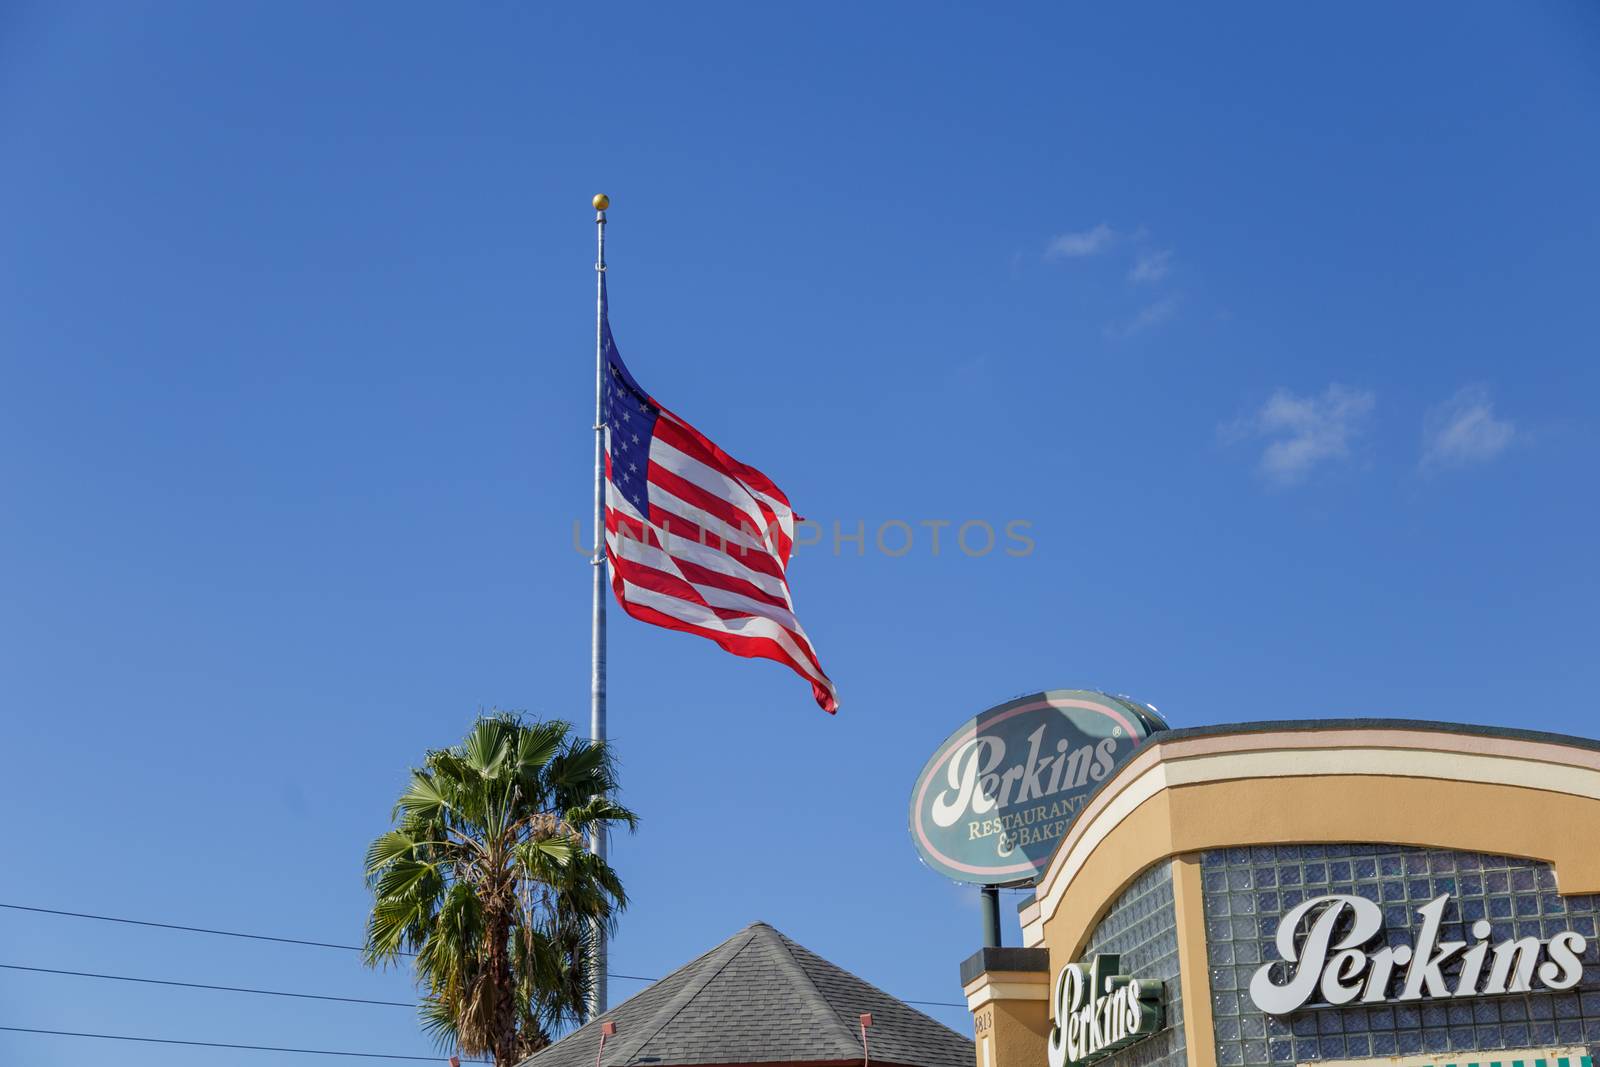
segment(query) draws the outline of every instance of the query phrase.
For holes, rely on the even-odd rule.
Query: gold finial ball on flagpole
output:
[[[609,208],[610,202],[608,195],[603,194],[596,194],[592,199],[593,207],[598,211],[603,211]]]

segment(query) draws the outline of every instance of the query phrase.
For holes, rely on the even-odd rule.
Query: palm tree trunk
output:
[[[487,961],[493,1000],[491,1011],[492,1023],[492,1054],[497,1067],[512,1067],[517,1061],[517,1034],[516,991],[509,950],[510,914],[503,903],[497,901],[485,914],[485,933],[489,957]]]

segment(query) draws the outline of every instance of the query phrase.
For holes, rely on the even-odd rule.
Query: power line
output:
[[[351,951],[365,951],[362,946],[199,927],[160,922],[20,905],[0,902],[0,908],[43,914],[94,920],[153,928],[288,944]],[[650,982],[656,979],[624,974],[608,973],[608,977],[621,979]],[[401,952],[405,956],[415,956],[415,953]]]
[[[180,981],[76,971],[4,963],[0,963],[0,969],[109,980],[145,984],[316,1000],[361,1004],[415,1008],[416,1002],[403,1002],[241,987],[237,987]]]
[[[43,914],[94,920],[153,928],[350,951],[364,951],[361,946],[199,927],[13,904],[0,902],[0,908]],[[135,978],[23,967],[19,965],[0,965],[12,968],[99,978],[273,995],[332,1000],[349,1000],[360,1003],[396,1004],[400,1002],[366,1001],[355,998],[326,997],[308,994],[270,991]],[[964,1003],[902,999],[907,1004],[964,1009],[968,1006]],[[608,977],[643,982],[655,982],[656,978],[608,972]],[[411,957],[415,953],[400,953]]]
[[[410,1001],[403,1002],[275,990],[271,990],[120,975],[116,975],[4,963],[0,963],[0,969],[146,984],[217,991],[383,1006],[414,1008],[416,1004]],[[905,999],[904,1003],[956,1008],[965,1008],[960,1003]]]
[[[445,1057],[297,1048],[230,1043],[65,1031],[7,1026],[0,1026],[0,1031],[45,1035],[185,1046],[329,1056],[335,1056],[439,1063]],[[464,1063],[490,1063],[486,1060],[463,1060]]]
[[[11,904],[0,902],[0,907],[13,910],[87,919],[156,928],[306,946],[356,951],[362,951],[362,947],[285,937],[212,929],[158,922]]]

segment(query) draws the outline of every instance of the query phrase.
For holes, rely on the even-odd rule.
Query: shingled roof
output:
[[[862,1060],[859,1014],[871,1012],[870,1062],[911,1067],[974,1067],[974,1049],[972,1041],[812,952],[759,921],[554,1044],[523,1061],[521,1067],[593,1067],[602,1021],[612,1020],[618,1029],[606,1042],[600,1067],[677,1067],[681,1065],[782,1063],[851,1065]]]

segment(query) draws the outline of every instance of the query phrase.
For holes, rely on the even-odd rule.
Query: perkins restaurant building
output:
[[[1252,724],[1155,732],[1101,784],[1067,828],[1021,912],[1023,948],[985,948],[962,965],[961,979],[974,1022],[976,1067],[1286,1067],[1303,1064],[1386,1067],[1592,1067],[1600,1035],[1600,746],[1591,741],[1520,731],[1379,720]]]

